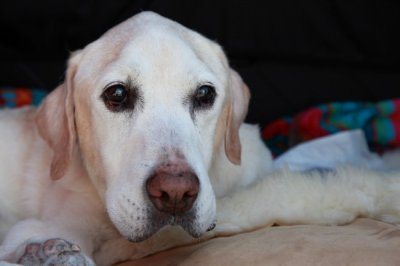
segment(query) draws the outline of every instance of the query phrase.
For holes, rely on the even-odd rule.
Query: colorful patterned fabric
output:
[[[19,107],[27,105],[39,105],[43,98],[46,96],[47,92],[43,90],[38,89],[20,88],[12,88],[0,87],[0,108],[8,107],[10,108],[15,107]]]
[[[311,108],[292,117],[286,117],[273,122],[265,127],[262,132],[264,141],[276,157],[297,143],[313,139],[346,130],[355,129],[363,129],[370,147],[374,152],[379,152],[400,146],[400,99],[393,99],[375,103],[365,102],[337,102],[321,105]]]

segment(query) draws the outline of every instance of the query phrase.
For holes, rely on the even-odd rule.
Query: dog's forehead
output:
[[[170,76],[174,72],[183,73],[196,69],[197,71],[206,70],[203,68],[210,68],[210,64],[201,58],[199,53],[186,38],[176,34],[176,31],[172,30],[164,30],[160,27],[153,27],[146,31],[142,31],[139,33],[121,49],[119,56],[115,61],[118,64],[122,64],[129,67],[136,68],[143,74],[149,71],[153,75],[162,74],[167,72]]]
[[[100,76],[104,79],[122,78],[128,75],[133,78],[141,74],[139,78],[150,77],[154,81],[158,80],[164,82],[172,81],[180,82],[180,77],[189,80],[217,78],[216,82],[227,83],[224,76],[227,68],[227,62],[220,47],[216,44],[197,33],[188,29],[181,25],[151,12],[143,12],[122,23],[110,30],[94,43],[85,48],[83,65],[90,65],[81,71],[81,76],[86,77]],[[120,75],[120,77],[113,77],[113,75]]]

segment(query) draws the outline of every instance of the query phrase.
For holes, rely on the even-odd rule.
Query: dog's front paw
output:
[[[79,266],[91,266],[95,264],[87,257],[83,254],[78,246],[67,241],[62,239],[49,239],[43,242],[39,243],[28,243],[25,249],[25,253],[19,258],[18,263],[24,265],[34,266],[45,265],[52,265]]]

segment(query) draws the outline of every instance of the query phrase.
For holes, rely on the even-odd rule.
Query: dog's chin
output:
[[[195,211],[189,211],[189,213],[172,215],[163,213],[156,210],[154,210],[149,216],[145,225],[140,228],[136,228],[129,234],[125,236],[129,241],[137,243],[145,240],[149,238],[155,234],[161,229],[167,226],[179,226],[183,228],[186,232],[194,238],[199,238],[207,231],[214,227],[214,223],[208,224],[204,226],[198,222],[197,216]]]

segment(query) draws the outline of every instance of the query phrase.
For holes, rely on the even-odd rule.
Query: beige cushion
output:
[[[229,237],[223,237],[212,239],[202,243],[173,249],[133,262],[127,262],[120,265],[126,266],[171,265],[226,265],[230,266],[237,265],[331,265],[337,266],[348,265],[354,266],[379,265],[400,265],[400,232],[399,227],[370,219],[359,219],[353,223],[345,226],[323,226],[307,225],[272,227],[262,229],[252,232]]]

